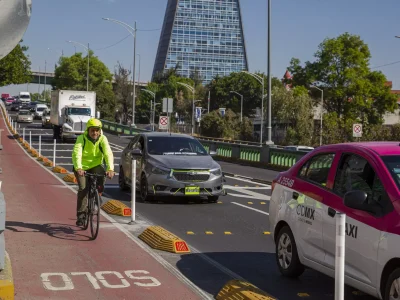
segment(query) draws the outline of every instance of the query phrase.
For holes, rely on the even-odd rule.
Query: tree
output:
[[[359,36],[345,33],[335,38],[327,38],[320,44],[316,53],[314,62],[306,62],[303,68],[298,59],[292,59],[288,70],[293,74],[292,84],[297,85],[303,85],[309,88],[312,82],[324,91],[324,107],[328,114],[327,119],[332,127],[327,129],[332,131],[332,134],[339,133],[346,139],[351,138],[347,133],[351,128],[349,122],[362,122],[364,126],[382,124],[382,115],[388,111],[393,112],[397,101],[396,96],[390,93],[390,88],[385,86],[386,78],[381,72],[372,72],[369,68],[369,63],[371,56],[368,46]],[[311,89],[313,97],[320,98],[320,92],[315,89]],[[332,138],[327,136],[328,140]]]
[[[113,118],[115,102],[112,87],[112,75],[106,66],[90,50],[89,88],[89,91],[95,91],[96,93],[97,110],[100,111],[101,117]],[[83,58],[82,53],[77,53],[70,57],[60,57],[59,64],[55,70],[55,77],[52,83],[53,89],[60,89],[86,91],[87,89],[87,56]]]
[[[7,56],[0,60],[0,86],[4,86],[14,84],[22,84],[30,82],[32,78],[30,69],[31,63],[28,56],[25,54],[29,47],[21,45],[22,41],[7,55]]]
[[[117,116],[122,122],[124,124],[128,124],[128,117],[129,113],[132,117],[132,98],[131,94],[133,90],[131,85],[129,83],[129,79],[131,71],[125,68],[118,62],[118,64],[115,69],[114,73],[115,83],[115,92],[116,110],[118,111]]]

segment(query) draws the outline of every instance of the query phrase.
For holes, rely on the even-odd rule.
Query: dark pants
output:
[[[77,217],[79,218],[82,214],[87,212],[88,198],[88,194],[89,188],[86,184],[87,178],[84,176],[79,176],[75,169],[73,171],[78,182],[78,188],[79,186],[77,197]],[[87,172],[101,175],[105,175],[105,171],[103,167],[103,166],[100,165],[88,170],[86,170]],[[101,192],[104,188],[104,184],[105,178],[103,178],[99,177],[98,179],[97,177],[97,182],[100,187]]]

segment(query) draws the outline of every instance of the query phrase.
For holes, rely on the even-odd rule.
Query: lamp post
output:
[[[74,41],[67,41],[68,43],[72,43],[77,44],[81,46],[87,50],[87,59],[88,57],[87,62],[87,91],[89,91],[89,77],[90,61],[90,53],[89,42],[87,47],[81,43]]]
[[[129,25],[121,21],[109,18],[101,18],[104,20],[113,22],[118,24],[122,26],[126,29],[127,29],[129,33],[133,36],[134,40],[134,44],[133,65],[133,78],[132,82],[133,86],[133,94],[132,113],[132,126],[135,125],[135,103],[136,95],[135,82],[136,62],[136,34],[137,30],[136,25],[136,20],[134,23],[134,28]]]
[[[243,119],[243,95],[238,93],[239,92],[234,91],[230,91],[230,93],[234,93],[240,96],[241,98],[241,115],[240,120],[242,123]]]
[[[262,90],[261,107],[261,118],[260,137],[260,144],[262,144],[263,133],[264,117],[263,107],[264,97],[264,77],[262,77],[256,74],[245,71],[242,71],[242,72],[251,76],[257,80],[262,86]],[[269,135],[268,140],[270,140],[270,136]]]
[[[194,134],[194,106],[195,100],[194,102],[195,95],[195,91],[194,87],[191,86],[185,83],[177,82],[177,84],[179,84],[185,87],[191,91],[192,93],[192,128],[191,133],[192,131],[192,137]]]
[[[322,144],[322,137],[323,115],[323,90],[313,85],[310,86],[312,87],[320,91],[321,91],[321,104],[320,121],[320,147]]]
[[[271,0],[268,0],[268,60],[268,71],[267,69],[268,75],[268,120],[267,133],[268,139],[266,143],[268,145],[273,145],[272,138],[272,126],[271,122],[272,110],[271,91],[272,87],[271,78]]]
[[[154,130],[155,108],[156,94],[152,91],[145,89],[141,90],[145,92],[146,92],[152,95],[153,97],[153,104],[151,106],[151,118],[152,126],[153,132]]]

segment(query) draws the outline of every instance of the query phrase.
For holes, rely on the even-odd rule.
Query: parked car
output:
[[[281,274],[290,277],[299,277],[307,266],[331,277],[335,277],[336,227],[335,217],[338,212],[346,214],[345,261],[345,283],[365,293],[384,300],[395,299],[399,297],[400,263],[400,253],[398,249],[400,242],[400,142],[366,142],[322,146],[307,154],[287,171],[280,173],[272,183],[271,197],[269,211],[270,229],[273,234],[276,247],[276,260]]]
[[[220,165],[211,157],[198,140],[188,135],[155,132],[149,133],[141,133],[134,137],[122,153],[120,161],[119,180],[120,189],[127,189],[131,184],[131,175],[132,159],[135,158],[137,163],[137,176],[136,181],[143,201],[149,201],[157,197],[170,197],[174,196],[195,197],[207,197],[209,201],[216,202],[223,193],[223,177]]]
[[[43,112],[41,119],[42,119],[42,126],[43,128],[47,127],[51,127],[52,126],[50,122],[50,109],[45,109]]]
[[[32,113],[28,110],[20,110],[17,115],[17,117],[16,119],[18,123],[24,122],[31,123],[33,122],[33,117]]]

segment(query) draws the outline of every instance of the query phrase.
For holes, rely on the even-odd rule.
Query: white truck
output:
[[[95,117],[96,101],[96,93],[92,91],[57,90],[51,92],[51,98],[50,121],[53,127],[53,139],[60,139],[63,141],[70,138],[75,138],[85,131],[87,122],[90,118]]]

